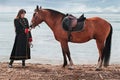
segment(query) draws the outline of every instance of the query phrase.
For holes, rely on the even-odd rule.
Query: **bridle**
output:
[[[30,30],[33,30],[31,29],[36,27],[32,27],[34,23],[30,24],[29,28],[30,26]],[[40,28],[40,27],[39,23],[37,26]]]
[[[33,27],[32,27],[35,22],[35,20],[33,24],[32,22],[30,25],[31,30]],[[34,16],[39,13],[35,12],[33,16]],[[37,18],[41,19],[40,16],[37,16]],[[37,26],[40,28],[40,27],[39,23]],[[35,27],[34,26],[34,28],[35,28]]]

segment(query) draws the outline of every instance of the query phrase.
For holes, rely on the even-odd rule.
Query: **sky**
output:
[[[66,12],[71,12],[75,13],[84,12],[88,13],[91,12],[109,13],[120,13],[120,0],[0,0],[0,12],[18,12],[19,9],[23,8],[27,11],[29,12],[33,12],[36,6],[37,5],[42,6],[44,8],[54,9],[59,11]]]

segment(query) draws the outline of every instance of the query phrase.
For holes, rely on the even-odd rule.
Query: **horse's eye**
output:
[[[36,13],[34,13],[33,16],[36,20],[37,18]]]

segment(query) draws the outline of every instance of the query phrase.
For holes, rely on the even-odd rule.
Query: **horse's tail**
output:
[[[103,64],[106,68],[109,64],[110,57],[111,51],[111,44],[112,34],[113,30],[111,24],[110,25],[110,32],[106,40],[104,49],[103,50],[103,60],[104,64]]]

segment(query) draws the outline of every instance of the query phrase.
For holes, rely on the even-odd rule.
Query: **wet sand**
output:
[[[74,65],[74,68],[75,69],[71,70],[66,67],[67,68],[62,68],[62,65],[54,65],[46,64],[32,63],[28,63],[27,62],[26,67],[22,68],[21,63],[14,63],[13,68],[8,68],[8,64],[7,62],[3,62],[1,63],[0,64],[0,80],[120,80],[120,64],[115,64],[115,65],[113,64],[106,68],[104,68],[100,71],[95,71],[95,66],[97,65]]]

